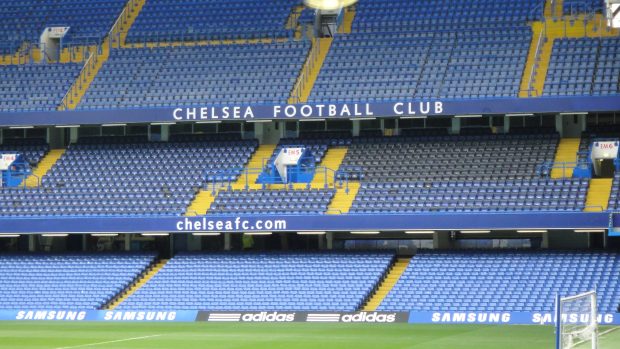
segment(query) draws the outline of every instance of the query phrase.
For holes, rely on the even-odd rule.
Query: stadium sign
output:
[[[410,315],[406,312],[201,312],[198,313],[197,321],[218,322],[265,322],[270,323],[301,322],[344,323],[407,323]]]
[[[409,313],[409,323],[428,324],[499,324],[522,325],[551,325],[555,323],[554,313],[530,312],[465,312],[443,311],[430,311],[418,312],[414,311]],[[598,323],[604,325],[620,325],[620,313],[606,313],[598,315]],[[562,322],[574,324],[583,323],[587,322],[587,315],[579,314],[565,314]]]
[[[56,310],[37,310],[27,309],[25,310],[0,310],[0,320],[9,321],[9,320],[18,321],[89,321],[112,322],[195,322],[199,311],[126,311],[104,310],[64,310],[60,309]]]
[[[10,234],[70,233],[78,234],[95,233],[130,233],[163,232],[187,234],[205,232],[216,232],[227,233],[260,231],[283,232],[316,231],[337,231],[375,230],[382,231],[483,229],[502,230],[529,229],[609,229],[610,214],[605,212],[534,212],[478,213],[436,213],[396,214],[353,214],[331,215],[255,215],[229,216],[211,215],[195,217],[36,217],[0,217],[0,233]],[[614,223],[619,224],[620,215],[614,215]]]
[[[39,125],[95,125],[121,123],[155,123],[217,121],[285,120],[322,119],[362,119],[370,117],[414,117],[468,115],[492,115],[533,113],[612,112],[620,110],[620,96],[599,96],[577,97],[565,97],[515,98],[459,99],[425,100],[404,100],[384,102],[318,103],[311,104],[209,105],[207,100],[204,105],[151,108],[96,110],[45,111],[37,112],[0,112],[0,127]]]
[[[370,103],[334,104],[275,105],[270,107],[260,106],[229,106],[217,107],[213,106],[185,108],[175,108],[172,113],[173,119],[177,121],[188,121],[253,119],[257,116],[264,118],[280,119],[324,118],[342,118],[375,117],[375,107],[383,115],[401,116],[428,115],[443,115],[443,102],[439,101],[426,102],[398,102],[390,104],[380,104],[374,105]]]
[[[325,323],[359,323],[378,324],[401,323],[424,324],[494,324],[517,325],[553,325],[555,321],[554,313],[536,312],[511,312],[499,311],[477,312],[434,311],[392,312],[379,311],[371,312],[293,312],[289,311],[219,312],[183,310],[118,311],[114,310],[40,310],[24,309],[22,310],[0,310],[0,321],[59,321],[80,322],[84,321],[105,322],[233,322],[285,323],[298,322]],[[603,313],[598,315],[597,322],[602,325],[620,325],[620,313]],[[578,324],[588,322],[588,314],[564,314],[562,319],[563,323]]]

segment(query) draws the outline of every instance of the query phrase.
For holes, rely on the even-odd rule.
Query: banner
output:
[[[554,314],[551,312],[547,313],[543,312],[503,312],[499,311],[489,312],[474,312],[429,311],[425,312],[409,312],[409,323],[428,324],[497,324],[520,325],[552,325],[555,323]],[[598,322],[602,325],[620,325],[620,313],[605,313],[598,315]],[[587,319],[581,318],[581,314],[565,314],[562,320],[566,323],[586,323]]]
[[[0,320],[31,321],[72,321],[77,322],[82,321],[121,322],[192,322],[196,320],[198,311],[127,311],[105,310],[64,310],[60,309],[36,310],[0,310]]]
[[[194,217],[50,217],[31,218],[5,217],[0,218],[0,233],[106,233],[132,233],[155,232],[184,233],[188,234],[196,232],[221,232],[226,233],[255,231],[288,232],[311,231],[343,231],[368,230],[391,231],[418,230],[453,230],[476,229],[506,230],[525,229],[609,229],[610,214],[606,212],[538,212],[490,213],[458,213],[454,212],[403,214],[373,214],[309,215],[210,215]],[[620,224],[618,215],[614,215],[614,223]]]
[[[286,312],[266,312],[199,312],[197,321],[218,322],[260,322],[269,323],[306,322],[339,323],[408,323],[408,313],[404,312]]]
[[[553,312],[506,312],[500,311],[478,312],[433,311],[395,312],[378,311],[370,312],[323,312],[261,311],[220,312],[212,311],[172,310],[162,311],[80,310],[0,310],[0,321],[55,321],[78,322],[88,321],[105,322],[193,322],[278,323],[374,323],[378,324],[399,323],[424,324],[483,324],[518,325],[553,325],[555,321]],[[603,313],[598,315],[597,321],[602,325],[620,325],[620,313]],[[562,319],[566,323],[578,324],[588,322],[587,314],[565,314]]]
[[[500,98],[477,99],[407,100],[388,102],[291,104],[273,105],[209,105],[206,100],[204,105],[182,107],[92,110],[77,110],[45,112],[0,112],[0,126],[55,125],[93,125],[123,123],[148,123],[155,122],[162,123],[221,121],[284,120],[319,119],[356,119],[390,117],[420,117],[470,115],[502,115],[506,114],[608,112],[620,111],[620,96],[589,96],[585,97]]]

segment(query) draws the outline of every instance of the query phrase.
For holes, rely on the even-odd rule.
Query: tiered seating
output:
[[[620,38],[598,38],[560,39],[555,41],[544,89],[544,95],[615,95],[620,93],[620,61],[618,61]]]
[[[67,64],[38,64],[16,65],[0,65],[0,74],[3,78],[0,82],[0,111],[51,111],[56,110],[61,103],[64,96],[79,74],[82,67],[81,64],[69,63]]]
[[[93,109],[176,106],[213,104],[286,103],[309,48],[309,43],[305,41],[268,44],[248,44],[188,47],[154,48],[115,50],[98,74],[78,107]]]
[[[593,94],[600,95],[620,94],[620,38],[616,37],[617,38],[600,38],[600,46],[593,85]]]
[[[316,102],[328,100],[339,101],[392,100],[420,97],[463,98],[516,97],[519,92],[519,86],[531,39],[531,30],[525,25],[526,19],[534,19],[541,15],[536,1],[522,1],[518,2],[482,0],[465,5],[461,2],[412,1],[395,1],[373,0],[361,2],[357,5],[353,34],[336,36],[310,96],[311,101]]]
[[[238,191],[223,191],[218,194],[207,213],[210,214],[315,214],[321,214],[325,213],[335,193],[335,190],[327,190],[260,190]]]
[[[42,187],[25,190],[12,190],[5,188],[0,199],[0,215],[9,216],[97,216],[120,215],[181,215],[194,197],[196,190],[201,187],[208,173],[218,173],[231,168],[242,168],[257,146],[256,141],[217,141],[150,143],[145,140],[120,137],[86,139],[75,145],[70,146],[65,154],[42,180]],[[220,178],[219,180],[234,180],[238,174],[231,173],[229,178]]]
[[[193,0],[180,3],[174,0],[148,0],[131,29],[127,38],[128,42],[201,40],[214,39],[245,39],[271,37],[282,37],[291,34],[284,28],[287,18],[291,12],[293,4],[287,0],[274,0],[270,1],[254,0],[238,0],[230,1],[208,0]]]
[[[619,210],[620,208],[620,173],[615,173],[614,176],[612,183],[612,187],[608,203],[608,210],[615,211]]]
[[[298,23],[301,25],[311,25],[314,23],[315,17],[315,10],[311,8],[305,7],[304,7],[298,19]]]
[[[545,162],[553,161],[558,140],[556,133],[535,135],[439,136],[367,138],[354,139],[340,168],[339,178],[361,179],[361,187],[351,207],[351,213],[403,213],[426,212],[517,211],[527,210],[562,211],[583,210],[588,187],[588,180],[572,179],[557,180],[537,178],[537,167]]]
[[[564,0],[563,7],[563,15],[573,15],[587,13],[592,13],[596,11],[599,11],[604,8],[604,0]]]
[[[28,23],[34,22],[37,18],[36,13],[36,5],[39,0],[24,0],[22,1],[4,1],[0,3],[0,54],[11,54],[17,51],[21,44],[24,38],[32,38],[36,35],[36,31]]]
[[[49,26],[67,26],[71,28],[68,33],[63,39],[63,44],[95,44],[100,42],[107,34],[122,11],[127,0],[65,0],[61,1],[53,0],[22,0],[18,1],[5,1],[0,6],[0,41],[4,43],[0,49],[4,53],[11,53],[16,51],[24,41],[38,43],[42,31]]]
[[[620,271],[620,257],[617,253],[605,252],[507,252],[503,251],[493,252],[472,251],[462,252],[428,252],[424,251],[415,256],[395,286],[380,306],[379,310],[392,311],[478,311],[482,312],[509,311],[553,312],[555,295],[572,295],[596,289],[598,296],[598,313],[615,313],[620,299],[620,285],[617,276]]]
[[[24,155],[25,159],[33,166],[39,163],[41,160],[49,150],[49,146],[44,139],[36,139],[6,139],[3,144],[0,145],[0,154],[5,153],[18,153]]]
[[[394,255],[383,253],[331,253],[327,254],[307,253],[287,253],[245,254],[223,254],[203,255],[181,254],[171,259],[161,271],[117,308],[122,310],[133,309],[147,310],[154,309],[192,309],[226,311],[262,311],[266,310],[281,311],[354,311],[358,309],[387,269]]]
[[[508,211],[542,211],[580,211],[584,209],[588,186],[588,179],[571,179],[563,180],[536,179],[532,180],[500,181],[482,182],[478,181],[440,182],[417,182],[384,184],[378,183],[363,183],[351,208],[350,213],[375,213],[379,212],[392,213],[437,212]]]
[[[596,61],[598,46],[598,40],[587,38],[581,39],[565,39],[555,40],[552,54],[547,74],[544,90],[544,95],[589,95],[592,90],[592,83],[596,65]]]
[[[99,309],[121,291],[131,284],[134,279],[153,261],[154,255],[150,254],[132,255],[4,255],[0,257],[0,309],[31,309],[35,310],[52,309],[63,309],[78,310]]]
[[[465,1],[453,0],[440,1],[432,0],[420,0],[413,2],[406,0],[367,0],[359,2],[356,6],[357,12],[355,22],[378,22],[383,21],[387,24],[397,18],[414,18],[427,19],[429,24],[444,21],[456,23],[466,23],[477,24],[485,20],[500,20],[508,22],[522,22],[539,18],[543,15],[538,0],[525,0],[517,2],[506,0],[469,0]]]
[[[341,166],[341,170],[347,170],[351,172],[361,171],[363,180],[369,182],[396,182],[464,180],[472,181],[502,179],[510,180],[531,178],[535,175],[537,166],[546,161],[553,161],[558,140],[557,134],[544,134],[542,135],[499,135],[477,136],[411,137],[383,137],[354,139]]]

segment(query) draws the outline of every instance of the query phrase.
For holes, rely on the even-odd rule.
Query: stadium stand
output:
[[[387,269],[394,256],[390,253],[344,253],[254,253],[232,254],[180,254],[171,259],[150,281],[118,306],[119,310],[181,309],[262,311],[312,311],[316,310],[353,311],[359,308]]]
[[[0,82],[0,111],[53,111],[57,109],[69,88],[78,75],[81,69],[81,65],[74,63],[68,63],[66,64],[36,64],[14,65],[0,65],[0,74],[3,78]]]
[[[417,2],[400,1],[392,2],[376,0],[357,3],[353,34],[336,36],[309,100],[315,102],[329,100],[339,101],[396,100],[400,98],[427,97],[456,98],[517,97],[531,38],[531,30],[524,25],[526,20],[539,18],[543,13],[537,1],[522,1],[517,4],[504,1],[479,1],[475,7],[454,7],[447,3],[429,1]],[[407,20],[394,20],[406,14]]]
[[[620,39],[616,38],[583,38],[579,39],[556,39],[545,84],[545,95],[601,95],[618,94],[620,64],[617,60],[616,52]]]
[[[154,254],[139,254],[113,255],[64,254],[60,255],[0,255],[0,309],[66,309],[75,310],[98,309],[129,285],[142,272],[153,262]]]
[[[242,168],[247,161],[257,145],[255,141],[198,141],[180,138],[171,143],[148,143],[145,138],[105,137],[83,140],[79,143],[71,146],[43,179],[41,187],[24,190],[5,188],[1,197],[0,216],[59,216],[142,215],[182,215],[209,173],[219,173],[221,169]],[[217,180],[232,180],[239,174],[229,173],[230,178],[220,178]]]
[[[499,311],[553,311],[555,294],[568,295],[597,289],[599,313],[616,312],[620,297],[620,285],[617,278],[612,276],[618,273],[620,266],[620,258],[616,252],[555,252],[461,251],[419,251],[413,259],[395,286],[378,308],[379,310],[392,311],[482,311],[486,312]]]
[[[588,183],[586,179],[563,179],[559,180],[540,178],[537,169],[540,164],[553,159],[558,141],[556,134],[530,135],[442,136],[366,138],[354,139],[340,169],[349,171],[355,179],[361,179],[361,187],[351,207],[351,212],[360,213],[386,212],[391,213],[442,211],[461,212],[475,211],[560,210],[580,211],[584,209]]]
[[[584,13],[592,13],[596,11],[600,11],[604,6],[604,0],[564,0],[563,5],[563,11],[564,15],[574,15]]]
[[[553,133],[536,135],[473,135],[410,137],[362,137],[354,139],[340,169],[347,170],[359,170],[363,172],[362,178],[367,182],[444,181],[458,179],[464,180],[525,179],[536,177],[536,169],[543,161],[553,161],[558,141],[558,135]]]
[[[29,162],[31,166],[37,165],[49,150],[49,146],[44,139],[32,138],[30,139],[6,139],[0,146],[0,153],[16,153],[24,155],[25,159]]]
[[[70,27],[69,31],[63,39],[63,44],[99,44],[109,31],[123,9],[127,0],[95,0],[91,1],[75,0],[64,1],[48,0],[26,0],[22,1],[5,1],[0,4],[0,40],[3,44],[0,48],[0,52],[5,54],[14,52],[25,42],[38,43],[40,35],[46,27],[57,26],[66,26]]]
[[[308,41],[269,44],[247,44],[162,48],[149,48],[114,50],[86,93],[78,108],[83,109],[100,109],[200,105],[207,101],[212,104],[241,103],[286,103],[309,48]]]
[[[331,200],[334,196],[335,190],[328,190],[261,190],[239,191],[221,191],[216,198],[207,213],[212,214],[321,214],[325,213]]]
[[[148,0],[127,36],[127,43],[158,41],[193,41],[217,39],[246,39],[284,37],[290,36],[292,32],[284,28],[287,18],[291,13],[293,3],[287,0],[274,0],[266,2],[259,0],[251,0],[219,1],[215,0],[201,1],[188,1],[181,3],[169,0]]]
[[[616,173],[613,178],[611,192],[609,197],[608,208],[610,210],[617,211],[620,207],[620,174]]]

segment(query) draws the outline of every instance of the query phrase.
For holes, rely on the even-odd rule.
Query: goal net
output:
[[[592,291],[568,297],[558,297],[556,301],[556,349],[587,348],[597,349],[598,345],[597,341],[598,335],[597,308],[596,291]]]

